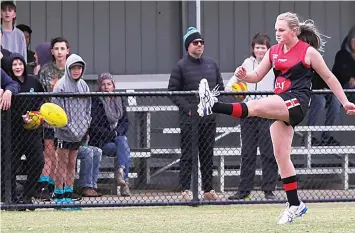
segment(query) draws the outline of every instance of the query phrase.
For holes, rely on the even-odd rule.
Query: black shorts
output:
[[[302,122],[302,121],[305,117],[308,111],[309,107],[310,98],[306,93],[302,93],[284,92],[285,93],[276,94],[279,96],[284,100],[287,107],[289,111],[289,122],[285,122],[286,125],[290,125],[294,127],[300,123]]]
[[[52,128],[47,128],[43,127],[43,139],[54,140],[55,138],[54,129]]]
[[[79,150],[80,145],[81,147],[81,142],[70,142],[64,141],[60,139],[58,139],[56,145],[57,143],[57,149],[62,149],[75,150]]]

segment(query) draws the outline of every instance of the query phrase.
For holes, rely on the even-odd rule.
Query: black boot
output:
[[[229,200],[251,200],[251,196],[249,191],[247,192],[239,192],[241,191],[238,192],[233,195],[228,197]]]
[[[265,198],[269,200],[272,200],[276,199],[276,198],[275,194],[271,191],[264,191]]]
[[[50,194],[49,187],[49,183],[47,182],[41,182],[40,185],[40,195],[39,199],[43,200],[44,201],[50,201],[52,199],[52,195]]]

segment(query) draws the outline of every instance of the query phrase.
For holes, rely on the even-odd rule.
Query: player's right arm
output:
[[[270,70],[272,68],[272,64],[269,57],[270,53],[270,49],[269,49],[263,58],[261,62],[255,70],[250,72],[247,72],[245,68],[241,66],[236,69],[235,72],[235,76],[243,81],[250,83],[257,83],[261,81],[266,75]]]
[[[238,79],[235,75],[234,73],[233,75],[230,79],[226,85],[225,90],[228,91],[232,91],[232,88],[233,84],[239,81],[242,81]],[[250,62],[250,58],[246,58],[242,64],[242,65],[240,66],[245,68],[247,72],[249,71],[248,68],[248,62]],[[250,71],[252,71],[251,69]]]

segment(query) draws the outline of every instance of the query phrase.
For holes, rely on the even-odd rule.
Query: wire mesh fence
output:
[[[139,205],[184,205],[242,203],[274,203],[286,201],[278,175],[278,169],[273,153],[273,148],[269,130],[272,120],[253,117],[239,120],[230,116],[214,114],[210,116],[201,118],[197,114],[198,97],[196,92],[152,92],[124,93],[109,93],[65,94],[21,94],[15,97],[10,110],[2,112],[1,151],[1,209],[67,208]],[[335,99],[326,91],[315,93],[318,102],[311,102],[309,114],[300,125],[295,127],[291,156],[298,174],[300,198],[307,201],[347,201],[355,199],[355,147],[353,139],[355,135],[354,118],[343,114],[340,103],[332,103]],[[38,111],[41,105],[49,100],[65,108],[69,121],[65,128],[54,128],[45,123],[35,126],[24,123],[23,115],[30,111]],[[220,98],[227,102],[242,101],[243,96],[236,96],[223,92]],[[245,92],[249,98],[262,98],[266,93]],[[185,107],[180,109],[174,104],[183,101]]]

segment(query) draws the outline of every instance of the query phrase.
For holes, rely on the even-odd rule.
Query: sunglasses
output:
[[[198,46],[199,42],[201,45],[204,45],[204,41],[202,40],[197,40],[199,41],[194,41],[191,43],[195,46]]]

